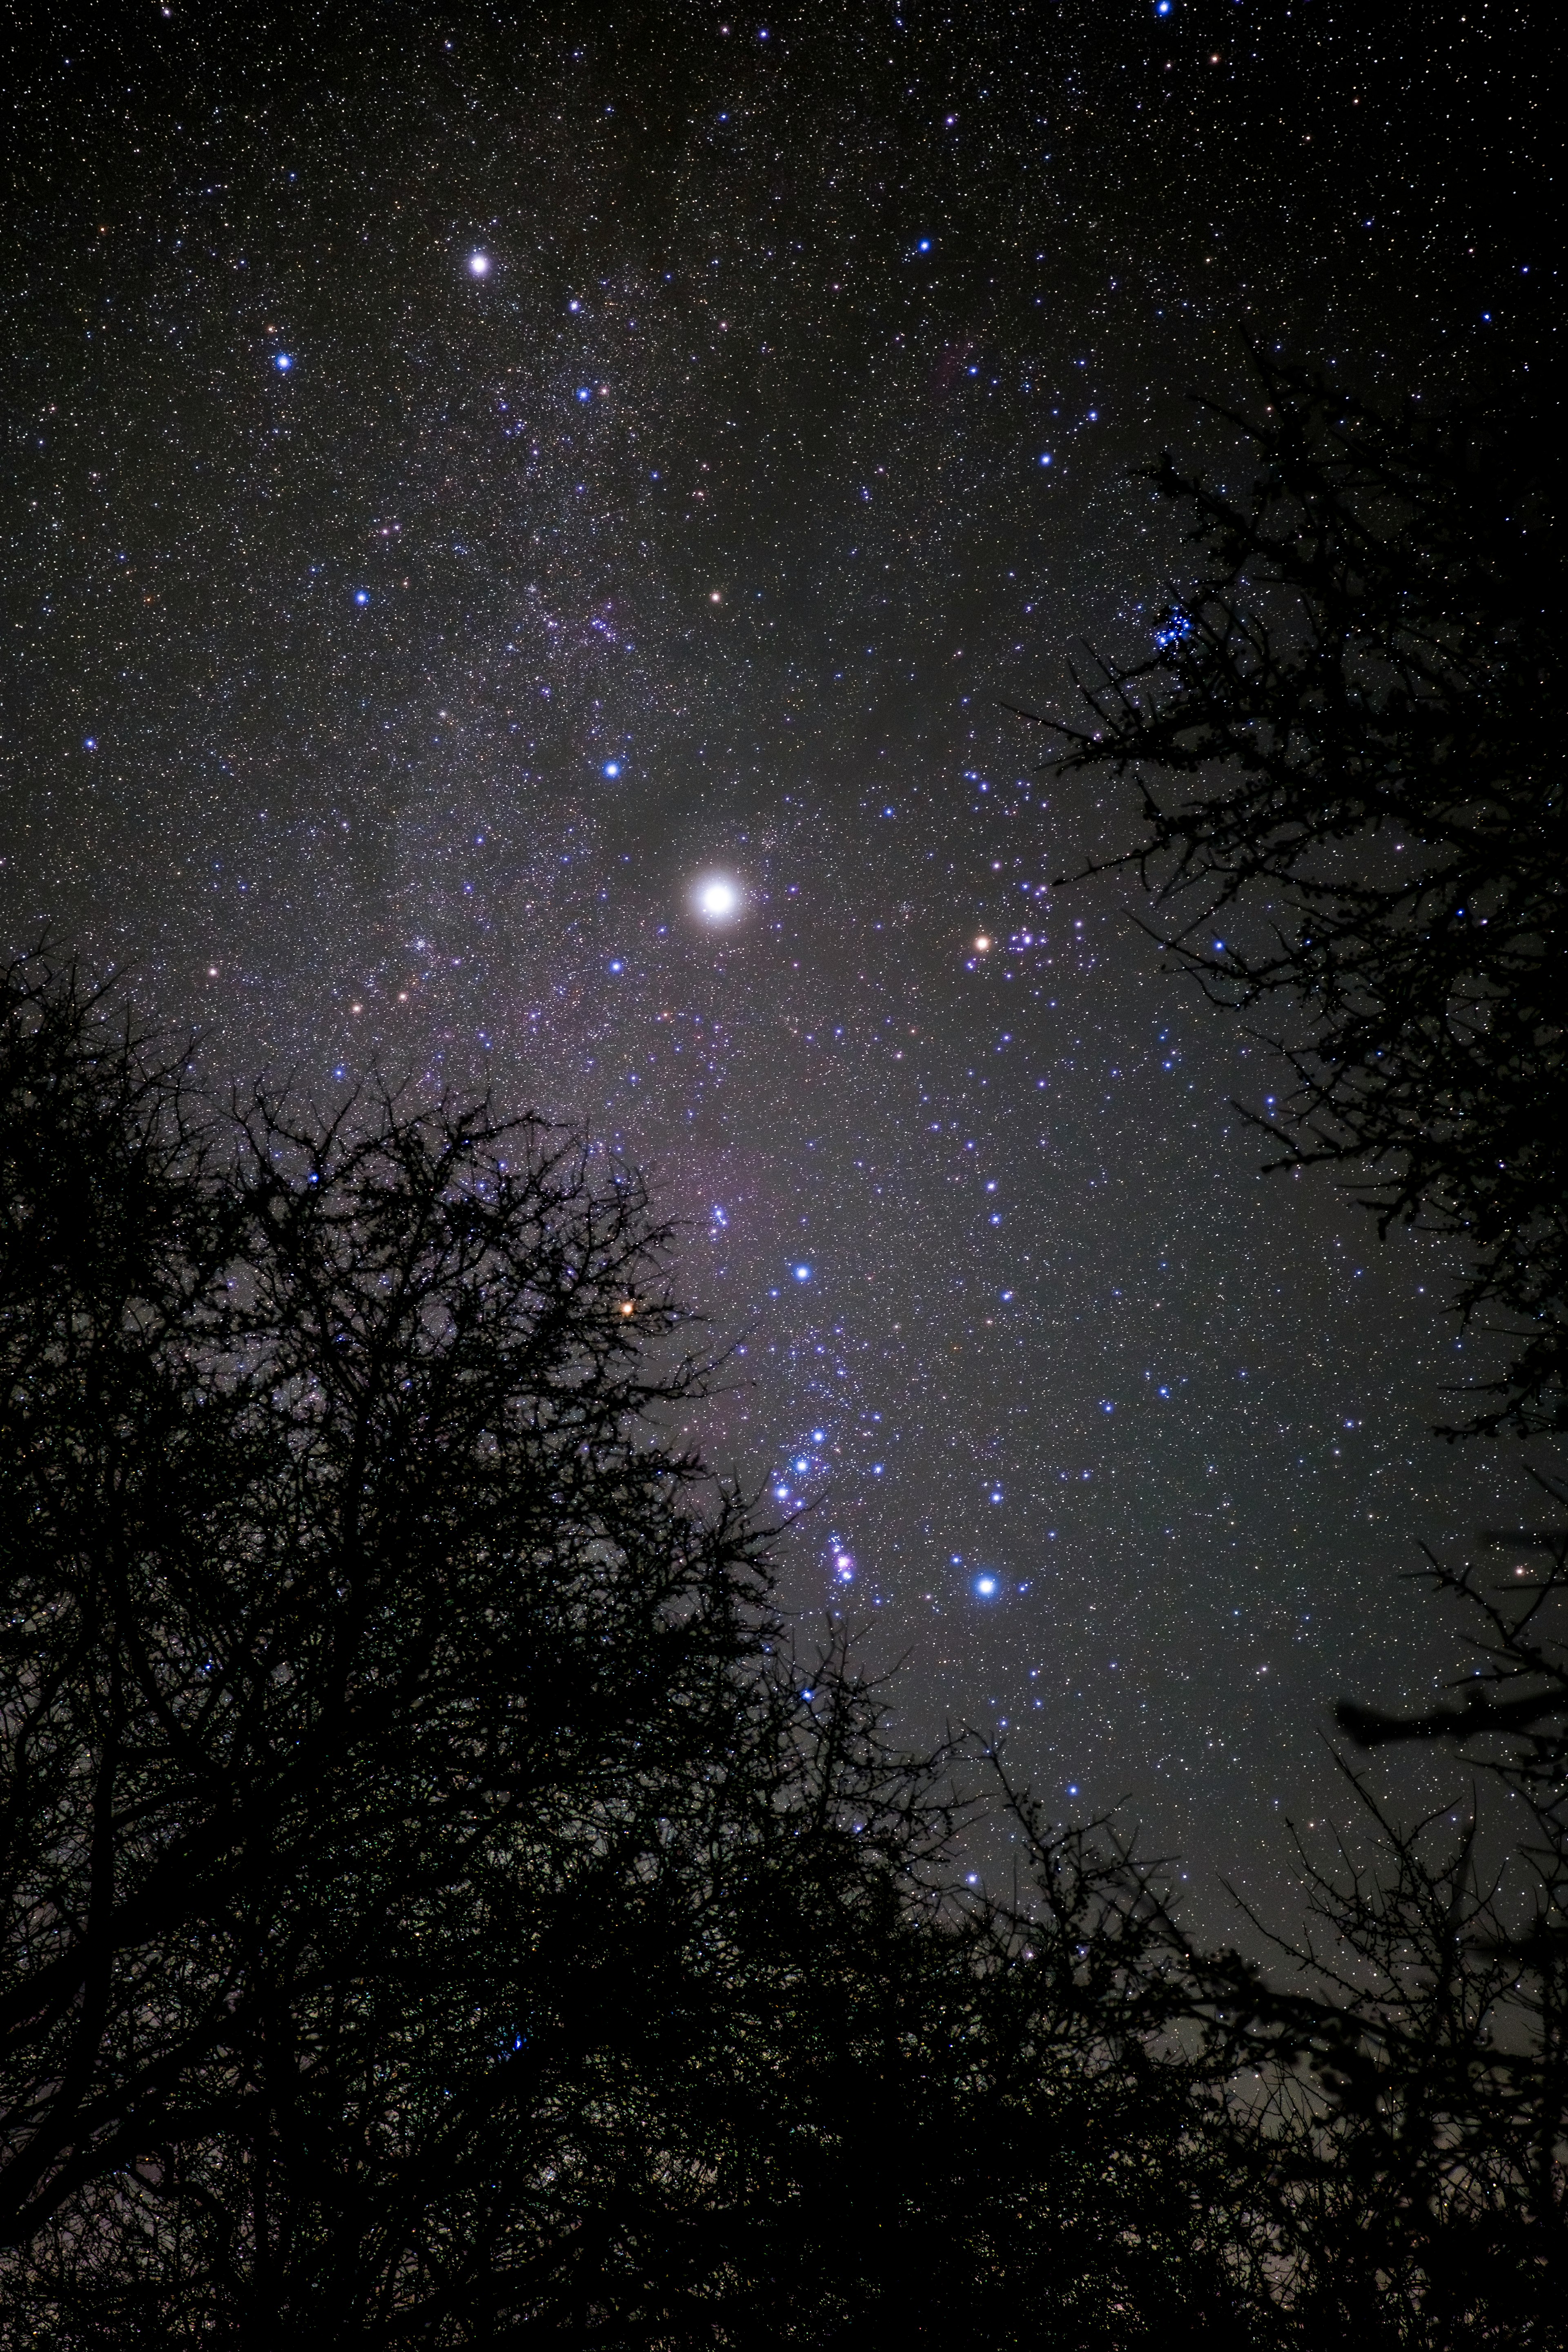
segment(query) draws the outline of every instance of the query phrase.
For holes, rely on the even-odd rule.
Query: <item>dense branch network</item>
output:
[[[936,2324],[949,2342],[1032,2343],[1065,2313],[1183,2310],[1224,2327],[1239,2299],[1224,2117],[1212,2069],[1160,2054],[1184,1995],[1158,1909],[1117,1846],[1030,1819],[1036,1906],[1026,1917],[959,1890],[948,1766],[889,1751],[882,1690],[855,1674],[841,1641],[801,1670],[773,1599],[766,1530],[659,1434],[702,1387],[667,1286],[664,1237],[634,1176],[531,1119],[365,1099],[325,1123],[258,1097],[218,1114],[103,992],[28,958],[4,974],[0,1066],[0,2271],[8,2305],[51,2347],[279,2343],[791,2346]]]
[[[1506,1333],[1509,1362],[1468,1426],[1535,1430],[1568,1427],[1568,811],[1562,751],[1561,554],[1546,495],[1545,437],[1531,413],[1390,414],[1303,370],[1260,360],[1261,415],[1213,413],[1240,441],[1251,487],[1237,494],[1166,457],[1149,478],[1188,515],[1199,568],[1162,615],[1147,656],[1099,665],[1079,678],[1087,716],[1061,726],[1060,770],[1131,778],[1142,821],[1137,839],[1110,863],[1134,867],[1162,909],[1165,943],[1223,1003],[1249,1007],[1279,997],[1303,1008],[1305,1029],[1286,1042],[1297,1090],[1270,1126],[1289,1162],[1340,1165],[1388,1225],[1414,1220],[1459,1237],[1467,1260],[1458,1304]]]

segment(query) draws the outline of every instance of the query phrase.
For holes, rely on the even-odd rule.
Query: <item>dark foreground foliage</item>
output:
[[[1434,1844],[1435,1822],[1408,1835],[1384,1825],[1392,1864],[1375,1883],[1351,1871],[1314,1885],[1320,1915],[1346,1948],[1367,1957],[1375,1990],[1345,2004],[1340,2048],[1329,2054],[1339,2103],[1375,2165],[1393,2137],[1426,2152],[1404,2171],[1407,2201],[1393,2223],[1450,2306],[1460,2310],[1483,2278],[1493,2325],[1534,2326],[1547,2343],[1568,2302],[1568,1486],[1541,1475],[1552,1525],[1486,1533],[1487,1562],[1450,1567],[1430,1552],[1419,1579],[1462,1611],[1471,1663],[1436,1706],[1404,1716],[1352,1702],[1336,1709],[1341,1727],[1362,1749],[1410,1740],[1439,1744],[1490,1797],[1513,1850],[1503,1865],[1485,1873],[1476,1864],[1477,1798],[1458,1840]]]
[[[1156,900],[1164,946],[1222,1004],[1293,1009],[1297,1026],[1279,1038],[1297,1086],[1268,1127],[1289,1167],[1328,1161],[1389,1226],[1414,1222],[1457,1238],[1465,1262],[1458,1308],[1504,1337],[1506,1370],[1478,1393],[1464,1433],[1543,1433],[1568,1428],[1568,810],[1560,751],[1562,563],[1548,419],[1529,398],[1440,414],[1382,408],[1305,369],[1260,359],[1258,414],[1213,412],[1231,437],[1230,488],[1167,457],[1149,478],[1187,516],[1196,572],[1160,616],[1149,651],[1087,672],[1083,719],[1059,727],[1058,771],[1131,782],[1136,829],[1111,866],[1131,866]],[[1469,2347],[1558,2343],[1568,2303],[1568,1489],[1546,1480],[1557,1524],[1497,1537],[1501,1570],[1428,1562],[1431,1583],[1468,1614],[1473,1664],[1438,1706],[1404,1717],[1360,1702],[1339,1708],[1340,1727],[1362,1748],[1415,1739],[1447,1751],[1470,1783],[1423,1823],[1398,1824],[1347,1771],[1351,1823],[1330,1854],[1303,1842],[1298,1853],[1307,1916],[1267,1973],[1219,1961],[1192,1973],[1194,2006],[1257,2074],[1254,2111],[1279,2327],[1301,2345]]]
[[[261,1099],[218,1118],[107,996],[30,959],[7,971],[0,1016],[0,2267],[10,2344],[813,2345],[856,2339],[973,2346],[1244,2340],[1259,2273],[1213,2072],[1169,2044],[1186,1995],[1158,1906],[1114,1851],[1026,1823],[1037,1885],[1026,1921],[951,1898],[942,1884],[952,1803],[882,1747],[878,1696],[831,1655],[800,1673],[784,1645],[757,1528],[654,1430],[696,1387],[638,1184],[531,1122],[369,1102],[324,1128]]]
[[[910,1766],[881,1737],[882,1697],[832,1652],[801,1670],[773,1605],[764,1534],[659,1434],[702,1383],[663,1283],[663,1241],[635,1180],[530,1121],[366,1102],[323,1128],[260,1099],[217,1116],[107,994],[28,958],[5,973],[0,1037],[0,2297],[6,2343],[71,2352],[142,2346],[943,2347],[943,2352],[1128,2352],[1136,2346],[1545,2347],[1561,2339],[1567,1984],[1562,1857],[1563,1651],[1546,1644],[1563,1569],[1489,1611],[1493,1664],[1454,1717],[1346,1718],[1357,1737],[1507,1735],[1524,1743],[1512,1783],[1540,1832],[1526,1902],[1479,1879],[1472,1853],[1388,1829],[1381,1874],[1307,1864],[1316,1937],[1273,1972],[1196,1954],[1113,1838],[1060,1832],[996,1771],[1024,1866],[1013,1910],[954,1888],[952,1756]]]
[[[1220,1001],[1251,1008],[1281,999],[1306,1016],[1287,1045],[1298,1089],[1270,1125],[1290,1166],[1325,1160],[1341,1168],[1384,1223],[1413,1220],[1458,1237],[1468,1264],[1458,1306],[1509,1335],[1509,1364],[1467,1426],[1520,1432],[1568,1429],[1568,794],[1562,755],[1563,557],[1555,515],[1555,424],[1540,398],[1430,414],[1415,402],[1387,410],[1308,370],[1260,359],[1258,415],[1212,412],[1240,442],[1241,490],[1166,458],[1149,478],[1188,518],[1196,570],[1160,619],[1148,653],[1096,665],[1084,677],[1085,717],[1062,727],[1061,769],[1131,779],[1142,823],[1121,856],[1156,894],[1167,944]]]

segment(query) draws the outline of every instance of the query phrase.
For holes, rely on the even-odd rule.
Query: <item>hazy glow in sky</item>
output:
[[[714,876],[705,879],[697,886],[696,901],[700,912],[710,920],[718,922],[731,919],[741,909],[742,894],[738,885],[729,877]]]

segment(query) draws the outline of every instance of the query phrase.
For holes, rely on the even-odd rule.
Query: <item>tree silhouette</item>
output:
[[[1300,1025],[1276,1040],[1296,1087],[1265,1127],[1283,1148],[1273,1166],[1331,1163],[1388,1227],[1415,1222],[1462,1244],[1461,1314],[1502,1332],[1507,1368],[1477,1393],[1466,1433],[1568,1427],[1568,1129],[1561,1102],[1568,1031],[1568,819],[1555,735],[1562,664],[1554,617],[1560,572],[1542,420],[1529,400],[1485,410],[1384,409],[1303,368],[1259,359],[1260,415],[1212,411],[1239,444],[1247,485],[1234,491],[1167,458],[1147,478],[1188,517],[1196,572],[1158,617],[1150,651],[1083,672],[1084,718],[1060,727],[1059,771],[1130,779],[1136,793],[1136,837],[1100,866],[1131,866],[1155,899],[1163,945],[1222,1004],[1296,1007]],[[1406,1829],[1349,1774],[1360,1822],[1326,1858],[1304,1839],[1298,1851],[1306,1926],[1277,1937],[1268,1969],[1222,1956],[1194,1962],[1193,1990],[1215,2046],[1258,2070],[1255,2100],[1233,2105],[1239,2180],[1255,2165],[1283,2340],[1442,2348],[1554,2342],[1568,2263],[1568,1958],[1563,1794],[1568,1734],[1562,1534],[1502,1538],[1512,1558],[1501,1580],[1427,1557],[1430,1580],[1470,1614],[1473,1663],[1439,1705],[1404,1715],[1347,1701],[1338,1723],[1362,1748],[1415,1740],[1444,1748],[1502,1798],[1489,1822],[1471,1797]]]
[[[1508,1367],[1479,1398],[1468,1429],[1549,1430],[1568,1427],[1568,1120],[1563,1110],[1568,1031],[1568,818],[1560,751],[1562,552],[1549,494],[1551,436],[1534,401],[1436,415],[1415,402],[1386,410],[1309,371],[1265,356],[1257,362],[1261,415],[1211,410],[1242,442],[1250,487],[1237,493],[1167,457],[1148,478],[1187,515],[1197,569],[1158,619],[1152,651],[1082,672],[1085,718],[1057,726],[1061,771],[1132,778],[1141,818],[1136,840],[1108,864],[1133,866],[1163,910],[1164,942],[1220,1002],[1251,1007],[1279,997],[1304,1009],[1306,1030],[1286,1043],[1297,1087],[1268,1127],[1289,1166],[1326,1161],[1342,1168],[1383,1223],[1415,1221],[1460,1238],[1468,1262],[1457,1304],[1508,1334]]]
[[[1513,1853],[1485,1886],[1471,1862],[1469,1835],[1440,1867],[1405,1868],[1428,1904],[1425,1965],[1450,2015],[1468,2014],[1473,2038],[1461,2064],[1430,2035],[1406,2031],[1392,2046],[1389,2070],[1445,2118],[1440,2145],[1472,2208],[1489,2189],[1492,2231],[1519,2233],[1516,2260],[1491,2264],[1491,2275],[1549,2341],[1568,2278],[1568,1530],[1554,1528],[1486,1531],[1481,1540],[1501,1564],[1449,1566],[1429,1550],[1419,1579],[1459,1606],[1469,1627],[1470,1663],[1437,1706],[1403,1715],[1349,1701],[1335,1709],[1341,1727],[1363,1749],[1411,1741],[1438,1744],[1497,1794]],[[1536,1480],[1559,1512],[1568,1510],[1568,1486],[1539,1472]],[[1431,1903],[1437,1887],[1446,1893],[1440,1917]]]
[[[665,1240],[634,1177],[531,1120],[364,1099],[323,1125],[257,1097],[221,1116],[201,1098],[189,1053],[158,1053],[112,993],[26,958],[5,972],[0,1020],[0,2276],[22,2340],[71,2347],[329,2340],[382,2345],[805,2345],[841,2340],[1120,2347],[1186,2326],[1208,2342],[1253,2342],[1265,2302],[1215,2073],[1171,2038],[1188,2003],[1180,1944],[1126,1853],[1016,1805],[1031,1890],[1016,1910],[955,1892],[943,1759],[918,1769],[888,1752],[882,1695],[833,1652],[799,1671],[773,1600],[765,1531],[658,1433],[702,1387],[666,1285]]]
[[[1301,1930],[1268,1937],[1277,1958],[1268,1969],[1211,1962],[1210,1998],[1238,2056],[1257,2067],[1260,2095],[1251,2116],[1237,2108],[1236,2122],[1267,2188],[1258,2197],[1275,2243],[1275,2285],[1288,2341],[1408,2347],[1533,2347],[1555,2340],[1568,2263],[1568,2084],[1560,1886],[1518,1860],[1484,1869],[1477,1813],[1447,1804],[1410,1827],[1401,1826],[1358,1778],[1347,1774],[1360,1821],[1321,1854],[1322,1839],[1297,1841],[1308,1917]]]
[[[181,1076],[87,1022],[91,998],[24,979],[6,1011],[8,1664],[8,2127],[3,2211],[12,2241],[30,2238],[96,2181],[163,2270],[199,2268],[227,2287],[263,2332],[300,2304],[359,2311],[426,2271],[432,2297],[451,2287],[442,2234],[418,2235],[460,2179],[478,2117],[528,2119],[506,2153],[515,2172],[620,2168],[616,2078],[647,2012],[615,1971],[670,1940],[666,1879],[689,1901],[689,1855],[714,1811],[713,1761],[766,1738],[782,1695],[742,1671],[766,1603],[755,1538],[732,1504],[699,1513],[690,1465],[633,1433],[647,1408],[689,1392],[689,1368],[649,1374],[640,1334],[674,1328],[640,1189],[520,1122],[376,1108],[363,1132],[313,1134],[255,1103],[225,1157],[192,1118]],[[580,2070],[570,2158],[559,2146],[560,2069]],[[622,2021],[609,2046],[583,2053],[583,2003]],[[603,2127],[584,2130],[595,2064]]]

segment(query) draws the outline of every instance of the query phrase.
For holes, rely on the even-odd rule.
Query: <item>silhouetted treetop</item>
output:
[[[1028,1917],[956,1889],[948,1764],[889,1749],[881,1689],[853,1672],[842,1642],[800,1664],[773,1596],[768,1531],[668,1434],[704,1381],[667,1289],[665,1236],[635,1175],[534,1119],[364,1097],[323,1120],[260,1096],[221,1109],[200,1097],[188,1060],[141,1036],[120,998],[26,958],[0,972],[0,2285],[24,2341],[61,2352],[315,2343],[636,2347],[939,2341],[981,2352],[1053,2340],[1098,2348],[1167,2338],[1173,2312],[1209,2342],[1247,2344],[1262,2279],[1214,2069],[1161,2047],[1185,2000],[1180,1953],[1124,1852],[1027,1815]]]
[[[1260,414],[1214,413],[1242,442],[1247,487],[1233,490],[1166,457],[1148,478],[1189,516],[1196,572],[1160,616],[1147,654],[1096,663],[1079,676],[1087,717],[1058,727],[1061,771],[1128,776],[1137,793],[1137,837],[1108,864],[1132,866],[1156,898],[1165,943],[1221,1002],[1248,1007],[1277,996],[1301,1007],[1306,1024],[1284,1039],[1297,1085],[1267,1124],[1289,1163],[1335,1162],[1384,1222],[1415,1221],[1459,1237],[1468,1262],[1458,1305],[1509,1334],[1510,1363],[1467,1425],[1479,1430],[1568,1427],[1568,810],[1560,731],[1568,700],[1560,621],[1563,561],[1549,490],[1548,434],[1531,402],[1492,411],[1382,407],[1308,370],[1259,360]]]

